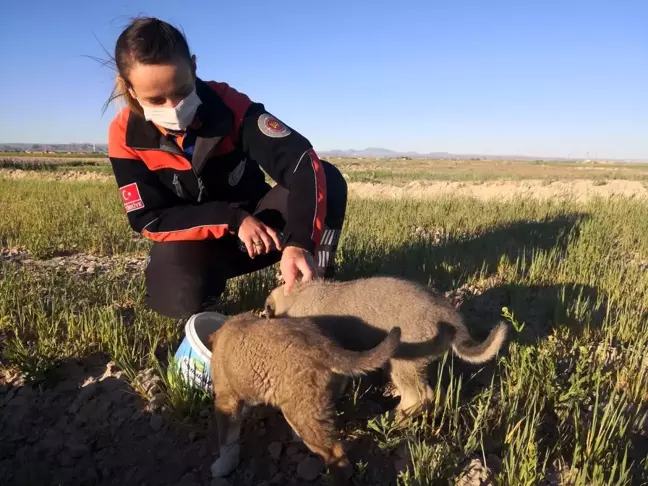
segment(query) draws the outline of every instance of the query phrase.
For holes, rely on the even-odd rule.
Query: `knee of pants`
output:
[[[322,161],[323,166],[326,177],[327,211],[326,223],[328,227],[338,229],[342,227],[346,212],[348,188],[347,183],[339,169],[332,164],[326,161]]]
[[[195,261],[191,259],[179,260],[176,253],[179,248],[158,246],[145,270],[146,294],[145,300],[148,307],[165,316],[173,318],[185,318],[204,310],[208,301],[220,295],[225,288],[225,278],[212,272],[207,272],[199,265],[200,260]],[[187,248],[187,252],[191,249]]]
[[[148,308],[163,316],[175,319],[186,319],[195,314],[200,312],[200,303],[197,301],[188,303],[177,300],[171,301],[167,299],[164,299],[153,293],[153,295],[149,294],[145,295],[145,303]]]
[[[224,282],[216,288],[213,284],[209,286],[203,284],[189,287],[177,288],[174,282],[168,282],[165,284],[147,282],[147,292],[145,298],[146,305],[150,308],[158,313],[167,317],[179,319],[187,318],[195,314],[206,310],[210,300],[217,298],[223,291],[225,287]]]

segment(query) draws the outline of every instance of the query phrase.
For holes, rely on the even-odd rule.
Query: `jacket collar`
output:
[[[192,163],[197,170],[203,166],[209,151],[225,136],[230,132],[234,124],[234,115],[217,94],[201,79],[197,78],[196,83],[196,92],[202,102],[197,111],[197,116],[200,121],[200,126],[196,131],[197,136]],[[134,149],[151,150],[161,150],[182,155],[181,151],[173,141],[173,136],[163,134],[154,124],[143,117],[131,111],[128,120],[126,132],[126,145]]]

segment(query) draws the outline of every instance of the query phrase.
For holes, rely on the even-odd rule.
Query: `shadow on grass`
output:
[[[579,226],[588,216],[582,213],[575,213],[539,221],[519,221],[488,230],[478,236],[435,244],[428,238],[412,235],[412,239],[402,246],[382,249],[368,248],[352,255],[345,255],[344,265],[339,272],[339,280],[378,275],[400,276],[445,291],[457,289],[470,277],[480,273],[484,277],[494,276],[502,257],[514,262],[521,259],[530,262],[532,255],[538,252],[553,252],[557,258],[563,258],[569,243],[579,236]],[[586,326],[599,328],[605,315],[606,303],[595,287],[579,285],[562,285],[530,286],[511,284],[503,284],[491,288],[479,295],[464,295],[458,308],[465,318],[474,339],[483,340],[499,321],[503,321],[502,308],[506,306],[525,327],[519,333],[509,326],[509,338],[523,344],[536,343],[546,338],[556,325],[567,326],[574,332],[581,332]],[[461,374],[464,379],[464,389],[468,397],[490,383],[495,367],[494,361],[483,365],[473,365],[454,359],[454,375]],[[479,379],[470,378],[479,370]]]
[[[541,221],[518,221],[495,228],[491,228],[476,236],[459,239],[452,239],[440,244],[434,242],[432,238],[412,234],[410,239],[404,244],[397,247],[367,247],[354,250],[352,254],[345,254],[344,266],[338,270],[338,278],[342,280],[377,275],[389,275],[400,276],[426,284],[431,280],[434,287],[440,290],[447,290],[452,287],[461,285],[466,278],[480,272],[487,276],[496,272],[499,263],[504,256],[512,261],[529,256],[539,251],[553,251],[563,255],[571,237],[577,236],[579,225],[588,215],[581,213],[575,213]]]
[[[502,308],[507,307],[514,315],[515,320],[524,327],[517,330],[509,323],[508,342],[513,341],[524,345],[541,344],[557,326],[569,328],[573,334],[580,334],[587,328],[594,329],[600,327],[604,321],[607,303],[600,296],[596,288],[583,285],[559,285],[533,286],[505,284],[488,289],[481,294],[470,297],[463,301],[459,309],[464,316],[471,333],[477,340],[483,340],[498,322],[503,321]],[[495,360],[482,365],[472,365],[455,358],[453,371],[454,375],[461,375],[464,383],[463,392],[467,397],[475,395],[484,388],[489,386],[496,369]],[[500,352],[500,356],[506,356],[508,348],[506,344]]]
[[[579,225],[588,216],[579,212],[541,221],[519,221],[486,231],[478,236],[436,244],[424,237],[413,235],[411,240],[399,247],[381,249],[369,248],[345,256],[344,266],[339,271],[339,280],[380,275],[400,276],[426,285],[430,284],[439,291],[457,290],[468,278],[478,274],[487,277],[494,275],[503,257],[513,262],[524,259],[529,263],[532,255],[541,252],[552,252],[559,258],[563,258],[569,242],[578,237]],[[599,301],[597,288],[579,285],[531,286],[504,284],[486,290],[483,294],[475,296],[468,295],[460,299],[461,303],[460,310],[466,318],[475,338],[483,339],[502,317],[502,307],[508,307],[519,321],[523,321],[527,324],[521,333],[510,333],[516,340],[528,343],[546,337],[556,322],[565,323],[576,329],[584,325],[599,326],[603,318],[606,303]],[[591,306],[598,306],[588,323],[567,308],[566,303],[580,301]]]
[[[603,323],[607,306],[606,298],[600,296],[597,288],[591,286],[578,284],[562,285],[529,285],[503,284],[488,289],[479,295],[470,296],[462,302],[460,309],[475,337],[482,339],[502,318],[502,308],[506,307],[513,312],[515,320],[524,326],[519,332],[511,328],[509,334],[512,339],[523,344],[532,344],[545,339],[558,324],[580,334],[585,328],[599,328]]]

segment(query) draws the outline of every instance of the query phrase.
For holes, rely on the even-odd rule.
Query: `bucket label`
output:
[[[206,367],[205,363],[195,358],[191,358],[185,355],[181,357],[178,364],[181,372],[186,378],[199,387],[206,389],[211,392],[212,388],[212,383],[206,371]]]

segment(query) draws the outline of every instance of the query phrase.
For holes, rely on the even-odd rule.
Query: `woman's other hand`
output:
[[[239,227],[238,234],[239,239],[243,242],[247,250],[249,256],[253,259],[256,255],[267,254],[274,250],[281,250],[281,245],[277,232],[253,216],[249,215],[243,219]]]

